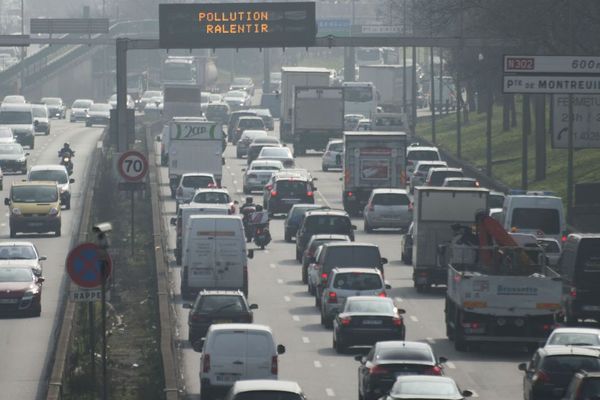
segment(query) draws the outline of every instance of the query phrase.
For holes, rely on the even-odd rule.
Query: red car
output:
[[[15,315],[40,316],[41,312],[41,300],[43,277],[36,277],[32,269],[28,267],[0,267],[0,315]]]

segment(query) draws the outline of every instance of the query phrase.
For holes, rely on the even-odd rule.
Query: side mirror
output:
[[[34,121],[34,125],[36,128],[39,124],[39,121],[37,120]]]
[[[202,352],[202,350],[204,342],[204,338],[201,338],[194,342],[192,346],[194,351],[197,352]]]
[[[385,289],[387,290],[392,289],[391,283],[390,285],[388,282],[385,282]]]
[[[170,220],[170,224],[173,226],[176,226],[177,222],[177,218],[176,217],[172,217]]]
[[[39,259],[40,261],[44,261],[47,260],[47,256],[40,256]]]
[[[69,183],[71,184],[75,183],[75,179],[71,178],[70,180],[69,178]]]
[[[249,307],[250,310],[255,310],[259,308],[257,304],[251,304]]]
[[[357,229],[356,225],[351,225],[351,227],[353,230],[357,230]]]
[[[247,256],[249,259],[253,259],[254,257],[254,251],[255,250],[252,249],[248,250]]]
[[[471,397],[473,394],[473,392],[469,390],[463,390],[461,393],[463,397]]]
[[[518,365],[518,369],[522,371],[527,371],[527,364],[525,363],[521,363]]]
[[[188,303],[185,303],[181,306],[185,309],[192,309],[192,304]]]
[[[381,260],[381,264],[386,264],[388,263],[388,259],[384,257],[382,257]]]
[[[40,284],[44,282],[45,280],[45,278],[40,276],[40,277],[37,278],[37,283],[41,283]]]
[[[29,151],[28,153],[27,151],[25,154],[26,157],[30,155]]]
[[[442,364],[446,363],[449,360],[445,357],[439,357],[439,363]]]
[[[277,346],[277,354],[284,354],[286,350],[285,346],[280,344],[278,345]]]
[[[313,185],[313,191],[317,191],[318,190],[316,186],[315,188]]]
[[[161,142],[162,140],[161,136],[160,135],[156,135],[158,136],[155,136],[155,141],[157,142]]]
[[[5,198],[4,203],[7,207],[8,206],[10,205],[10,200],[9,198]]]
[[[365,357],[361,355],[357,355],[353,358],[357,361],[361,363],[364,363],[365,361]]]
[[[242,168],[241,171],[244,172],[246,171],[246,168]]]
[[[406,313],[406,310],[404,309],[397,309],[397,313],[401,315]]]

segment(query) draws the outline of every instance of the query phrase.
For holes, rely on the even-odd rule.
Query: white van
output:
[[[526,233],[533,234],[539,237],[547,237],[555,239],[563,243],[567,236],[567,229],[563,206],[561,198],[556,196],[548,195],[544,192],[527,192],[526,194],[510,195],[506,197],[501,218],[503,223],[503,227],[509,232]]]
[[[276,344],[271,329],[267,326],[255,324],[214,324],[209,327],[205,340],[196,342],[202,344],[201,368],[199,375],[201,387],[201,400],[211,399],[214,392],[218,390],[223,391],[228,389],[238,380],[278,379],[278,355],[285,353],[285,346]],[[194,350],[200,350],[196,346]]]
[[[241,217],[237,215],[192,215],[184,228],[183,235],[183,255],[181,275],[181,294],[183,299],[191,299],[199,290],[206,289],[241,290],[248,296],[248,276],[245,235]],[[252,258],[253,255],[251,251],[248,257]]]

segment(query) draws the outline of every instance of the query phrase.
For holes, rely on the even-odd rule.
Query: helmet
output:
[[[63,145],[63,147],[68,148],[70,147],[69,143],[67,142],[66,141]]]
[[[250,204],[253,203],[253,197],[247,197],[246,200],[246,204]]]

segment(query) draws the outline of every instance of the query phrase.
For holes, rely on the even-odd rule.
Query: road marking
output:
[[[393,299],[397,302],[403,302],[403,299],[400,297],[396,297]]]
[[[471,397],[474,398],[478,398],[479,396],[474,390],[470,389],[470,390],[472,393]]]
[[[276,267],[276,265],[272,263],[270,264],[270,268],[275,269]]]
[[[288,296],[284,296],[284,301],[286,302],[290,302],[291,300],[292,299]]]
[[[233,180],[233,184],[236,185],[237,185],[238,181],[237,183],[237,180]]]
[[[322,368],[322,364],[318,361],[314,361],[313,363],[315,368]]]
[[[230,173],[231,176],[235,176],[235,173],[231,172]]]
[[[307,344],[311,342],[310,341],[308,337],[302,337],[302,339],[303,343]]]
[[[265,250],[264,251],[265,254],[269,254],[269,250],[267,249]]]
[[[296,315],[293,315],[292,318],[294,321],[298,322],[300,321],[300,317]]]
[[[412,315],[411,314],[410,319],[414,322],[418,322],[418,318],[416,316]]]
[[[281,279],[277,279],[277,283],[279,284],[283,284],[283,280]]]
[[[327,396],[331,397],[335,397],[335,392],[330,388],[326,388],[325,391],[327,395]]]
[[[456,367],[454,363],[450,361],[448,361],[444,364],[449,368],[452,369],[456,369]]]
[[[98,141],[96,145],[97,150],[98,149],[101,149],[103,147],[102,142],[103,141]]]
[[[4,223],[0,224],[0,225],[4,227],[5,225],[6,227],[6,223]]]
[[[428,342],[431,344],[434,344],[435,342],[435,340],[433,338],[429,337],[427,337],[426,340]]]
[[[331,208],[331,206],[327,199],[324,196],[320,191],[318,191],[316,192],[323,201],[327,207]]]

